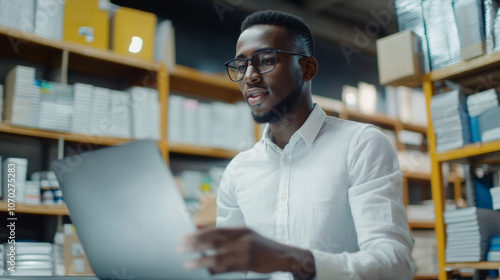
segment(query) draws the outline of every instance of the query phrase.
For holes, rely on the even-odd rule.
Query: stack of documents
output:
[[[471,142],[471,136],[467,111],[465,95],[457,90],[447,92],[433,96],[431,102],[431,107],[432,119],[436,136],[437,151],[440,152],[461,147]]]
[[[92,96],[91,104],[90,131],[91,135],[98,135],[100,136],[109,135],[110,127],[110,118],[109,114],[110,110],[110,90],[106,88],[98,87],[95,86]]]
[[[183,111],[184,97],[179,95],[170,94],[168,104],[168,117],[167,128],[168,140],[172,142],[180,143],[184,140],[182,135],[183,131],[183,115],[184,117]]]
[[[437,261],[437,257],[436,238],[434,230],[412,230],[412,237],[414,240],[414,246],[412,252],[412,256],[415,261],[416,267],[416,274],[436,274],[438,271]]]
[[[431,70],[436,70],[458,62],[461,60],[460,49],[460,44],[452,6],[452,1],[432,0],[422,0],[423,12],[429,49],[431,68]]]
[[[64,6],[64,0],[36,0],[36,4],[34,28],[34,33],[37,35],[48,38],[58,40],[62,40],[63,34]]]
[[[490,109],[499,106],[500,99],[500,95],[493,88],[488,90],[471,95],[467,99],[467,108],[469,113],[471,130],[472,142],[481,142],[481,129],[479,126],[479,117],[484,113]]]
[[[72,86],[54,82],[41,81],[40,90],[40,103],[38,128],[43,129],[61,131],[70,131],[71,127],[71,122],[73,110],[73,90]]]
[[[483,17],[482,6],[482,0],[453,0],[453,7],[459,38],[461,50],[461,56],[462,60],[466,60],[483,55],[485,52],[485,37]]]
[[[497,186],[492,188],[491,187],[490,192],[492,197],[493,205],[493,209],[496,210],[500,210],[500,186]]]
[[[481,139],[483,142],[487,142],[496,140],[500,140],[500,122],[498,121],[500,118],[500,105],[490,109],[485,112],[479,116],[479,124],[481,135]]]
[[[33,33],[34,29],[35,9],[35,0],[18,0],[14,1],[10,0],[0,0],[0,25],[12,28],[31,33]]]
[[[53,276],[52,244],[43,242],[16,242],[16,250],[15,273],[7,269],[7,275],[12,276]],[[4,249],[8,254],[10,245],[6,243]]]
[[[444,220],[446,224],[447,239],[446,246],[446,262],[472,262],[483,261],[488,250],[489,241],[492,236],[500,234],[500,211],[496,211],[489,209],[484,209],[472,207],[453,210],[448,210],[444,212]]]
[[[91,101],[94,90],[94,86],[89,84],[75,83],[73,87],[74,87],[74,110],[72,119],[71,130],[72,132],[82,134],[88,134],[90,130]]]
[[[111,125],[112,127],[110,136],[122,138],[130,138],[131,136],[130,108],[130,94],[124,91],[112,90],[111,93]]]
[[[15,199],[16,202],[20,203],[24,203],[25,191],[25,184],[27,175],[28,165],[28,160],[25,158],[5,158],[3,162],[2,178],[4,178],[4,182],[1,182],[2,186],[2,196],[4,200],[11,198]],[[12,190],[12,184],[9,189],[9,184],[8,179],[11,179],[14,178],[15,182],[14,186],[15,194]],[[8,172],[13,171],[15,172]]]
[[[131,101],[131,120],[132,126],[131,130],[133,138],[142,139],[147,139],[160,140],[160,107],[157,90],[149,88],[141,87],[137,87],[132,87],[128,90],[130,94]]]
[[[424,19],[422,10],[422,6],[421,1],[409,0],[396,0],[395,5],[399,29],[399,31],[407,30],[411,30],[417,35],[421,38],[422,42],[423,66],[422,70],[427,74],[430,70],[430,65],[428,43],[425,31]]]
[[[499,6],[499,1],[497,0],[484,0],[484,15],[485,33],[486,49],[486,53],[492,53],[494,50],[495,45],[494,44],[494,25]]]
[[[5,81],[4,111],[5,120],[15,125],[23,126],[38,127],[38,114],[40,99],[40,93],[39,89],[35,84],[35,68],[23,66],[15,66],[7,75]]]

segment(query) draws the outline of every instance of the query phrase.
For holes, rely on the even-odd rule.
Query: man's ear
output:
[[[312,56],[310,57],[306,57],[301,59],[300,62],[302,70],[302,76],[304,81],[308,81],[312,80],[315,76],[317,72],[318,68],[318,64],[317,60],[313,57]]]

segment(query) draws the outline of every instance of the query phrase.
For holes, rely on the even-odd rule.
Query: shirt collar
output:
[[[291,141],[297,133],[302,139],[303,139],[307,147],[311,146],[318,134],[326,118],[326,113],[315,103],[312,111],[309,116],[305,122],[292,136]],[[269,124],[266,124],[263,133],[261,140],[260,140],[266,147],[273,142],[271,131]]]

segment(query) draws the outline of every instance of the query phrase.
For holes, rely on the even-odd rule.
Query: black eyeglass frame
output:
[[[269,70],[261,72],[255,65],[253,58],[261,53],[270,52],[274,53],[276,60],[277,60],[277,53],[284,53],[294,55],[298,55],[304,57],[308,57],[310,56],[298,53],[275,49],[270,49],[266,50],[262,50],[256,53],[249,58],[235,58],[228,61],[224,64],[226,68],[227,73],[231,81],[235,82],[239,82],[243,79],[245,75],[241,75],[243,76],[239,79],[235,80],[232,79],[230,74],[228,64],[234,61],[240,60],[244,61],[245,65],[245,68],[243,73],[247,73],[246,72],[248,68],[248,62],[251,61],[254,68],[259,74],[263,74],[268,73],[272,71],[276,68],[277,61],[275,63],[273,68]]]

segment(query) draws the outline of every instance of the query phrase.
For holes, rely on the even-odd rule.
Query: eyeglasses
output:
[[[297,55],[307,57],[306,55],[298,53],[285,51],[281,50],[267,50],[258,52],[251,57],[247,59],[243,58],[238,58],[232,59],[225,63],[227,71],[229,77],[232,81],[237,82],[242,80],[246,72],[248,66],[248,62],[251,61],[252,65],[256,71],[260,74],[268,73],[274,70],[276,66],[277,60],[277,53],[284,53],[293,55]]]

